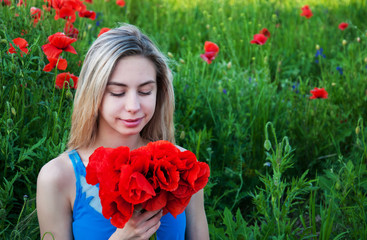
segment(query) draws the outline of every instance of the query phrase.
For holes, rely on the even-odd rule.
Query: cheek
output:
[[[113,113],[117,111],[120,104],[117,104],[114,100],[113,102],[113,98],[111,98],[107,96],[108,97],[104,97],[99,108],[99,114],[102,115],[100,114],[104,115]]]

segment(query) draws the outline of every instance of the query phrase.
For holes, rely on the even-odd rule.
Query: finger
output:
[[[141,218],[145,221],[146,221],[162,213],[162,210],[157,210],[155,211],[150,211],[142,212],[141,214]]]
[[[162,210],[160,211],[156,214],[143,223],[142,228],[145,229],[149,229],[156,225],[161,219],[162,215],[163,210],[162,212]]]
[[[159,228],[161,224],[161,222],[159,221],[154,225],[152,226],[148,229],[147,230],[142,236],[143,239],[149,239]]]

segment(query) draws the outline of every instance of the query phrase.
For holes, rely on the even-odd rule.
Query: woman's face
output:
[[[156,73],[154,64],[147,58],[138,55],[125,57],[119,60],[108,82],[99,111],[99,133],[104,133],[126,137],[139,134],[144,127],[151,119],[154,113],[156,105],[157,90]]]

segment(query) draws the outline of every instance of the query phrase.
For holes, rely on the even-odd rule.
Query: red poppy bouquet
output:
[[[163,209],[163,214],[170,212],[174,217],[183,212],[190,200],[192,195],[204,188],[208,181],[210,173],[208,164],[197,161],[195,154],[189,151],[181,151],[174,145],[167,141],[150,142],[148,145],[131,151],[128,147],[108,148],[100,147],[96,149],[89,159],[89,163],[86,169],[86,177],[87,183],[94,185],[99,184],[99,195],[102,207],[102,213],[105,218],[110,219],[112,224],[119,228],[123,228],[132,215],[134,210],[134,205],[141,204],[143,208],[148,211],[152,211]]]

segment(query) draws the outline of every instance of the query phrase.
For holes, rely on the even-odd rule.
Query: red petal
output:
[[[65,59],[59,59],[59,61],[57,65],[57,68],[60,70],[65,70],[67,67],[67,60]]]
[[[98,36],[98,37],[104,33],[109,31],[111,29],[109,28],[102,28],[99,33]]]
[[[48,37],[48,39],[52,45],[56,46],[55,47],[63,50],[71,44],[76,41],[77,41],[76,39],[67,37],[64,33],[58,32]],[[74,50],[75,52],[75,49]],[[76,52],[75,53],[76,55]]]
[[[62,52],[62,50],[57,48],[53,45],[50,43],[46,44],[42,46],[43,51],[47,57],[54,58],[58,58],[59,56]]]
[[[217,53],[219,52],[219,48],[215,43],[208,41],[206,41],[204,47],[205,52],[213,52]]]
[[[74,54],[78,54],[77,53],[73,46],[70,45],[63,49],[64,51],[69,52]]]
[[[165,207],[167,202],[168,194],[166,191],[162,190],[156,195],[156,196],[148,200],[144,203],[143,204],[143,208],[147,210],[148,211],[155,211],[161,209]]]
[[[26,40],[22,38],[15,38],[17,39],[13,39],[14,44],[18,46],[20,49],[28,47],[28,44]]]
[[[50,62],[49,64],[45,65],[44,69],[43,70],[43,71],[48,72],[49,72],[56,66],[54,64]]]

